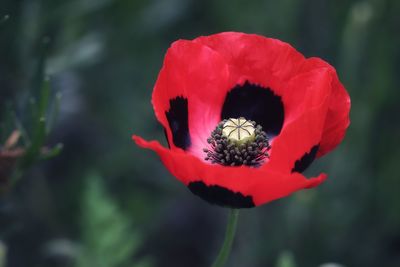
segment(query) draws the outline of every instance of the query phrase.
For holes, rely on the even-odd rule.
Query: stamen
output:
[[[231,118],[220,122],[207,140],[210,148],[204,148],[203,150],[206,154],[205,160],[225,166],[239,166],[244,165],[256,167],[260,166],[269,156],[268,152],[270,148],[267,136],[260,125],[256,125],[256,122],[247,120],[241,117],[242,118]]]

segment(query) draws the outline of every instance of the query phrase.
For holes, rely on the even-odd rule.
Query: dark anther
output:
[[[228,120],[224,120],[218,124],[215,130],[211,132],[211,137],[207,139],[209,147],[202,150],[206,153],[205,160],[225,166],[238,166],[245,165],[255,167],[261,166],[265,159],[269,157],[268,151],[270,150],[270,147],[267,134],[263,131],[261,126],[257,125],[252,121],[254,128],[255,138],[246,142],[240,143],[234,142],[229,139],[222,132],[225,124]]]

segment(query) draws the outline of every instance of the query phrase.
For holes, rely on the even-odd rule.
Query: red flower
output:
[[[141,147],[154,150],[160,157],[167,169],[190,189],[195,194],[212,203],[237,208],[257,206],[288,195],[296,191],[317,186],[326,179],[326,174],[321,174],[317,177],[307,179],[301,174],[315,159],[324,155],[336,147],[342,140],[349,123],[350,98],[337,76],[334,68],[319,58],[306,58],[287,43],[277,40],[256,35],[232,32],[227,32],[193,39],[192,41],[178,39],[168,50],[152,95],[152,102],[157,119],[165,128],[169,148],[165,148],[156,141],[148,142],[137,136],[133,136],[134,141]],[[235,146],[230,139],[223,144],[232,144],[229,149],[219,148],[212,134],[221,121],[229,119],[242,117],[260,125],[269,139],[258,151],[260,153],[246,162],[247,153],[238,151],[237,161],[231,158],[228,150]],[[215,138],[222,138],[220,134]],[[207,151],[211,152],[207,157]],[[256,156],[258,161],[253,160]]]

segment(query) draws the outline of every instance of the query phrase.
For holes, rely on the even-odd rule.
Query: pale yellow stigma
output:
[[[224,123],[222,131],[222,135],[226,137],[227,137],[228,140],[236,143],[241,144],[245,143],[249,141],[254,141],[255,137],[255,128],[254,124],[250,121],[242,117],[238,118],[230,118]]]

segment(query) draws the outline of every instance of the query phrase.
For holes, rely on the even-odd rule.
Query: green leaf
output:
[[[296,267],[296,266],[293,254],[289,251],[283,251],[279,256],[277,262],[276,267]]]
[[[116,267],[127,266],[134,267],[149,266],[148,262],[144,261],[136,265],[130,261],[141,243],[141,238],[138,232],[133,230],[131,221],[119,210],[115,202],[106,192],[102,179],[97,174],[92,174],[88,176],[82,200],[82,215],[81,219],[82,235],[82,251],[77,266],[82,267],[98,266],[99,267]]]

